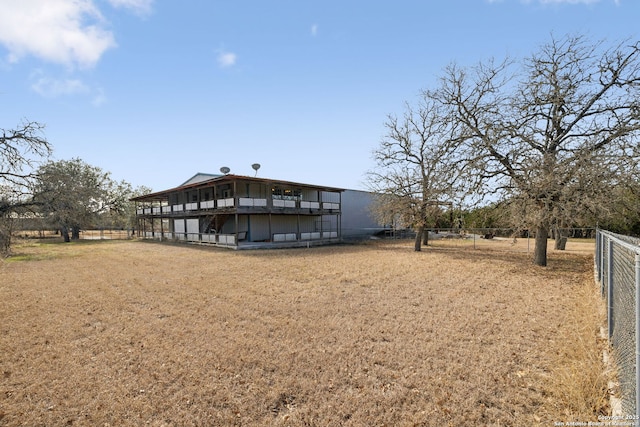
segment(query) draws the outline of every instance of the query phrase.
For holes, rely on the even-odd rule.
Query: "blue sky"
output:
[[[611,42],[639,38],[640,3],[636,0],[401,0],[391,1],[305,0],[0,0],[0,128],[14,128],[23,118],[44,123],[57,160],[77,157],[137,186],[144,185],[157,191],[177,186],[197,172],[217,173],[222,166],[228,166],[234,174],[253,175],[252,163],[262,164],[257,176],[354,189],[365,189],[365,172],[375,166],[371,155],[383,135],[386,115],[403,112],[404,101],[414,102],[421,89],[434,87],[442,69],[452,61],[467,66],[491,58],[529,55],[553,35],[584,34],[594,41],[605,39]]]

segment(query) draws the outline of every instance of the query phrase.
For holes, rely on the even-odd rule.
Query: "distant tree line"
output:
[[[435,224],[444,206],[485,206],[476,210],[475,215],[488,214],[487,218],[520,230],[528,230],[535,237],[534,264],[547,265],[547,243],[549,236],[575,226],[606,226],[620,232],[637,233],[640,189],[640,41],[624,41],[614,45],[590,41],[579,35],[552,39],[523,60],[485,61],[473,67],[461,67],[455,64],[446,67],[436,87],[423,90],[416,105],[408,104],[402,116],[390,115],[385,124],[387,131],[374,155],[378,167],[369,173],[370,188],[380,195],[374,209],[380,220],[398,219],[417,230],[415,249],[419,251],[424,229]]]
[[[79,159],[51,161],[52,147],[43,135],[44,125],[30,121],[24,121],[14,129],[0,129],[0,254],[5,255],[10,252],[13,232],[20,226],[25,224],[59,231],[65,242],[79,238],[80,229],[93,228],[131,228],[135,222],[135,206],[128,200],[137,195],[148,193],[150,189],[143,187],[135,189],[125,181],[115,181],[108,173]]]

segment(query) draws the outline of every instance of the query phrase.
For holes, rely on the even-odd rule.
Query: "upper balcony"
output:
[[[340,213],[340,203],[315,201],[238,197],[229,197],[214,200],[147,207],[140,207],[136,210],[139,216],[186,216],[211,213],[282,213],[301,214]]]
[[[224,175],[200,181],[188,182],[178,187],[133,198],[132,200],[138,203],[136,212],[138,216],[159,217],[180,216],[184,217],[219,214],[262,214],[335,215],[341,213],[341,194],[343,189],[261,178],[232,175]]]

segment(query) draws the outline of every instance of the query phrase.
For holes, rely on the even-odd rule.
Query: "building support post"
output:
[[[342,222],[341,224],[342,217],[341,212],[342,214],[342,206],[343,208],[342,201],[342,192],[340,192],[339,195],[339,208],[337,216],[337,225],[338,237],[339,241],[342,241]]]
[[[160,241],[164,241],[165,239],[165,235],[164,237],[165,232],[164,227],[164,217],[162,213],[162,207],[160,207],[160,214],[159,218],[160,224]]]
[[[324,218],[324,210],[323,193],[322,191],[318,191],[318,197],[320,201],[319,203],[320,209],[320,215],[319,219],[320,225],[320,241],[324,240],[324,232],[323,228]]]
[[[237,182],[235,179],[233,182],[233,197],[234,201],[233,203],[235,214],[234,218],[235,222],[235,243],[236,249],[239,245],[239,232],[238,228],[239,226],[238,209],[238,205],[239,201],[237,189]]]
[[[236,210],[234,219],[235,221],[235,244],[237,248],[239,245],[239,216],[237,211],[237,207],[236,205],[235,212]]]

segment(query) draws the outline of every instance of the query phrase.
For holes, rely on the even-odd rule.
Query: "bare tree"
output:
[[[526,222],[535,232],[534,264],[544,266],[547,262],[547,241],[552,227],[560,226],[576,212],[603,201],[620,171],[638,161],[637,140],[640,128],[640,44],[624,42],[608,48],[602,43],[590,44],[583,36],[568,36],[558,40],[554,38],[537,52],[519,63],[508,60],[497,64],[491,61],[470,69],[462,69],[452,65],[447,68],[440,87],[432,92],[432,96],[456,110],[458,119],[465,127],[464,134],[476,153],[474,159],[482,177],[506,197],[519,201],[526,213]]]
[[[48,158],[52,150],[51,146],[43,136],[44,125],[36,122],[24,121],[17,129],[0,129],[0,184],[3,190],[3,196],[25,202],[24,196],[28,193],[28,185],[34,177],[34,168],[44,159]],[[10,209],[12,205],[3,205],[3,209]]]
[[[32,202],[28,196],[29,186],[34,177],[33,169],[38,163],[50,155],[52,148],[43,135],[44,125],[34,122],[24,121],[15,129],[0,129],[0,253],[5,254],[9,252],[11,245],[12,225],[16,215],[22,211],[32,206]]]
[[[462,163],[459,154],[459,125],[451,117],[447,108],[430,98],[425,94],[416,108],[408,104],[402,119],[390,114],[385,124],[387,131],[379,146],[373,153],[378,167],[368,173],[368,180],[371,190],[379,195],[374,210],[378,217],[386,222],[392,217],[416,230],[415,250],[420,252],[422,239],[428,237],[424,229],[434,222],[444,203],[449,204],[461,188]]]

